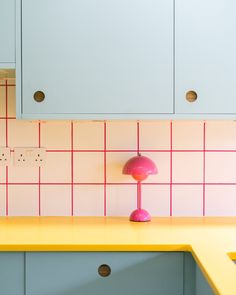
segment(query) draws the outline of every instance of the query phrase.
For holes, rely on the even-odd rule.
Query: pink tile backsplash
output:
[[[186,125],[186,121],[175,121],[173,125],[173,134],[172,136],[173,146],[172,146],[174,150],[202,150],[203,144],[203,134],[202,121],[188,121]]]
[[[42,216],[70,216],[71,214],[71,191],[70,186],[66,185],[60,185],[60,188],[56,185],[46,185],[41,187],[40,196],[40,212]]]
[[[236,163],[236,122],[230,121],[160,121],[103,121],[19,121],[15,119],[15,88],[14,81],[0,81],[0,147],[10,147],[13,159],[15,147],[46,147],[46,162],[44,167],[16,167],[12,161],[8,167],[0,167],[0,216],[34,215],[51,216],[127,216],[135,209],[137,188],[136,182],[129,175],[122,175],[122,168],[126,161],[139,152],[151,158],[157,165],[159,174],[150,176],[142,185],[142,205],[154,216],[236,216],[236,178],[234,170]]]
[[[8,185],[8,200],[7,204],[8,210],[8,215],[11,216],[32,216],[39,215],[40,211],[39,201],[38,194],[39,196],[38,186],[36,185]]]
[[[140,149],[145,150],[169,150],[170,146],[170,125],[169,121],[143,121],[141,125],[140,123],[139,130],[139,141]],[[150,135],[152,134],[153,136]]]
[[[182,151],[184,152],[173,152],[172,159],[172,169],[173,173],[172,180],[173,178],[173,183],[202,183],[203,181],[203,152],[188,152]]]
[[[6,187],[4,186],[0,186],[0,216],[4,216],[6,213]],[[0,168],[0,170],[0,175],[2,172]]]
[[[170,212],[170,186],[171,185],[168,184],[164,185],[146,185],[142,187],[142,203],[144,208],[153,216],[169,216]]]
[[[76,216],[103,216],[104,214],[104,186],[102,185],[78,185],[74,187],[74,199],[73,206],[74,210],[73,214]]]
[[[136,203],[136,184],[134,185],[125,185],[121,184],[123,185],[108,185],[106,191],[107,192],[106,199],[106,210],[107,216],[129,216],[131,212],[135,209]]]
[[[174,185],[173,188],[172,203],[173,201],[173,216],[202,216],[203,214],[203,187],[198,185]]]
[[[70,131],[71,125],[70,127],[70,122],[62,121],[45,121],[41,123],[41,135],[40,133],[41,145],[42,147],[46,146],[48,148],[46,149],[57,150],[70,150],[71,146],[71,140]],[[60,132],[57,131],[60,130]]]
[[[4,119],[0,120],[0,146],[5,146],[6,144],[6,135],[5,137],[6,131],[6,123]],[[0,105],[0,110],[1,108],[1,103]],[[1,90],[1,86],[0,88]],[[3,117],[2,115],[1,117]]]

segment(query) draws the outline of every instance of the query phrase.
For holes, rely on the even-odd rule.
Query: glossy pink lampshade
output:
[[[145,156],[140,155],[138,156],[133,157],[127,161],[123,169],[123,174],[132,175],[135,180],[140,181],[144,180],[145,179],[151,174],[157,174],[158,172],[157,168],[155,164],[152,160]]]

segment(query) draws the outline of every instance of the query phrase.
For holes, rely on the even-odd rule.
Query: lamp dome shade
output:
[[[149,158],[148,157],[139,155],[140,156],[137,156],[133,157],[127,161],[123,169],[123,174],[132,175],[135,180],[140,181],[144,180],[145,179],[151,174],[157,174],[158,172],[157,168],[154,162]]]

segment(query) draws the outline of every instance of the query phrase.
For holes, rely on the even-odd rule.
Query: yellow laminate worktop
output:
[[[230,259],[236,259],[236,218],[153,218],[152,222],[142,223],[129,222],[127,218],[96,217],[0,217],[0,250],[3,251],[186,251],[190,251],[216,294],[227,295],[236,295],[236,266]]]

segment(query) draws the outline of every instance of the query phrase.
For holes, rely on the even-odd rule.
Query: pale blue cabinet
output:
[[[6,68],[10,67],[10,64],[15,63],[15,0],[0,0],[0,41],[1,39],[0,46],[0,68]]]
[[[129,118],[144,114],[173,113],[173,0],[121,0],[117,1],[103,0],[69,0],[65,1],[51,0],[21,0],[21,16],[22,20],[21,37],[21,68],[18,72],[17,82],[22,88],[18,92],[22,97],[19,114],[26,118],[28,117],[39,118],[45,117],[50,118],[76,117],[85,118],[107,118],[111,116],[118,118]],[[35,101],[34,94],[38,91],[42,91],[45,97],[42,102]]]
[[[111,294],[116,295],[132,294],[139,295],[210,295],[214,294],[195,262],[190,253],[178,252],[25,252],[0,252],[0,294],[9,295],[90,295],[98,294],[105,295]]]
[[[235,70],[236,66],[236,1],[230,0],[175,0],[175,75],[176,99],[175,104],[177,113],[222,114],[236,113],[236,90],[235,92],[236,78]],[[196,102],[188,102],[185,98],[186,93],[191,90],[195,91],[198,95]]]
[[[235,118],[236,112],[235,70],[236,66],[236,2],[232,0],[123,0],[116,1],[104,0],[17,0],[17,23],[19,28],[17,41],[17,113],[19,118],[82,119],[133,119],[180,118]],[[190,90],[190,96],[188,101],[185,96]]]
[[[25,271],[24,264],[24,253],[12,252],[0,252],[0,294],[5,295],[25,295],[25,284],[24,275],[25,277],[24,269]]]
[[[203,275],[200,269],[194,260],[191,254],[189,253],[185,253],[184,256],[184,265],[183,269],[184,277],[184,290],[183,295],[214,295],[214,293]]]
[[[183,253],[139,252],[93,252],[85,253],[81,252],[59,253],[26,253],[26,294],[33,295],[102,295],[106,294],[121,295],[127,294],[134,295],[153,295],[157,294],[168,295],[183,295]],[[109,276],[103,277],[98,274],[98,270],[99,266],[104,264],[110,266],[111,272]],[[185,294],[189,295],[195,294]]]

